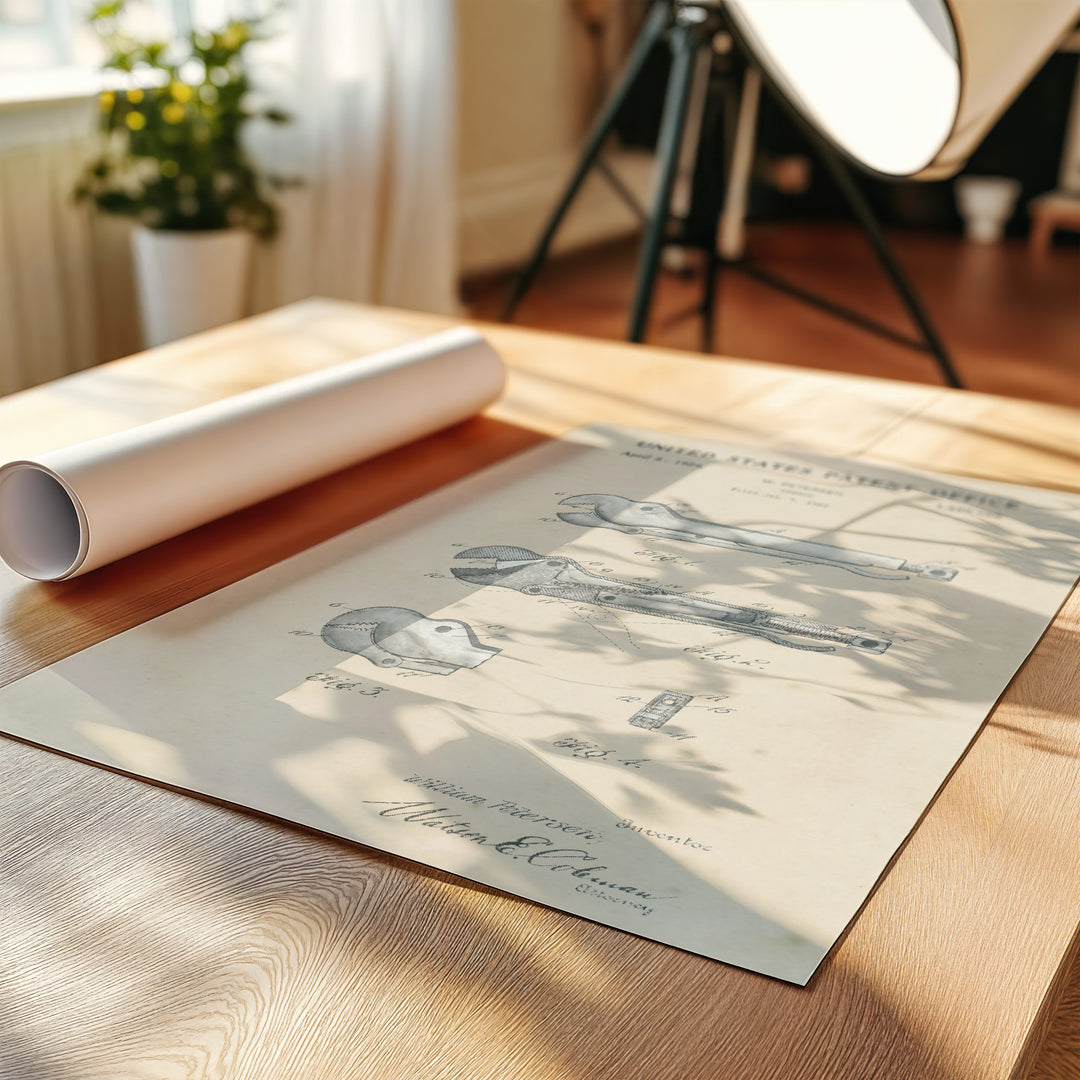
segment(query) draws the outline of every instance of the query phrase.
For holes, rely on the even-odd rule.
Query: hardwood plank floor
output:
[[[1021,238],[985,247],[952,235],[896,230],[889,237],[969,389],[1008,396],[1080,406],[1080,251],[1075,244],[1059,244],[1043,259],[1034,258]],[[715,351],[733,356],[927,383],[941,381],[930,356],[879,338],[730,270],[720,280]],[[911,324],[858,229],[847,224],[787,223],[751,225],[748,231],[748,253],[767,269],[908,333]],[[610,339],[625,338],[639,244],[632,238],[549,261],[517,311],[515,324]],[[653,344],[696,350],[701,348],[699,319],[692,309],[700,302],[700,274],[682,276],[665,270],[658,279],[647,341]],[[466,306],[473,317],[498,320],[509,286],[509,274],[465,284]]]

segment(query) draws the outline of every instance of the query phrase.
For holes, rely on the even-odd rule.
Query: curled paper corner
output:
[[[89,530],[85,511],[77,495],[62,478],[47,467],[33,461],[18,460],[0,466],[0,555],[14,571],[34,580],[62,580],[77,573],[85,560],[89,545]]]

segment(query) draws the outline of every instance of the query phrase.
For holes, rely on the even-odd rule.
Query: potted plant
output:
[[[276,123],[289,119],[280,109],[253,110],[245,50],[264,34],[261,20],[233,20],[217,31],[196,30],[173,41],[139,41],[124,28],[128,0],[112,0],[96,4],[88,19],[106,49],[107,88],[99,94],[101,146],[97,156],[85,167],[76,189],[76,198],[93,202],[101,211],[133,218],[132,243],[144,336],[152,346],[243,316],[253,237],[271,237],[277,228],[277,210],[264,191],[275,179],[263,177],[243,147],[241,137],[245,125],[257,116]]]

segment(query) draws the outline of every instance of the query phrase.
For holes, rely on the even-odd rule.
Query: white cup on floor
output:
[[[1000,242],[1004,234],[1005,226],[1012,214],[1021,190],[1020,181],[1010,177],[994,176],[961,176],[955,182],[954,188],[958,209],[965,222],[965,236],[976,243],[991,244]]]

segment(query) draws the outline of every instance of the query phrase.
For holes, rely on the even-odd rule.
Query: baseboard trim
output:
[[[519,264],[528,256],[575,166],[577,155],[569,153],[490,168],[462,177],[459,182],[459,244],[461,272],[471,276],[500,271]],[[553,254],[575,250],[634,233],[639,227],[638,219],[602,177],[594,172],[583,186],[552,245]],[[639,151],[617,150],[605,155],[605,160],[643,205],[648,203],[652,184],[653,154]]]

